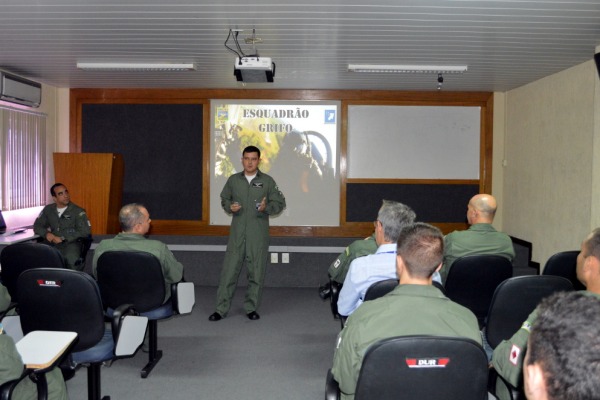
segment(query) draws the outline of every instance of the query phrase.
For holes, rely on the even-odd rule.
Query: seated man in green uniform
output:
[[[581,292],[561,292],[547,298],[538,307],[538,317],[531,330],[529,338],[524,370],[524,386],[527,399],[532,400],[587,399],[597,399],[600,393],[600,302],[597,298],[585,295]]]
[[[42,238],[44,243],[54,246],[61,252],[67,264],[67,268],[75,269],[75,264],[80,256],[81,246],[78,240],[89,236],[91,231],[91,225],[89,221],[85,210],[71,202],[69,193],[67,188],[62,183],[55,183],[50,190],[54,203],[45,206],[37,218],[34,223],[34,231],[38,236]],[[79,266],[82,270],[84,265]]]
[[[343,399],[353,399],[363,357],[368,347],[381,339],[398,336],[413,335],[430,335],[464,337],[474,340],[478,343],[482,342],[477,320],[473,313],[444,296],[441,291],[432,285],[432,276],[441,266],[443,255],[443,236],[439,229],[424,223],[416,223],[403,229],[397,243],[396,267],[399,280],[399,286],[388,294],[378,299],[363,303],[348,319],[344,328],[339,334],[333,362],[332,374],[339,385]]]
[[[171,284],[176,283],[181,281],[183,277],[183,265],[177,261],[175,257],[165,244],[159,241],[147,239],[145,235],[149,232],[151,220],[147,209],[141,204],[134,203],[123,206],[119,213],[119,219],[122,232],[118,234],[115,238],[102,240],[94,251],[93,264],[93,274],[97,278],[97,263],[99,258],[104,252],[117,251],[137,251],[150,253],[158,259],[162,267],[163,275],[165,283],[165,302],[171,297]]]
[[[13,380],[19,379],[24,371],[24,364],[16,348],[15,343],[12,338],[5,334],[0,324],[0,385]],[[66,387],[60,368],[55,368],[46,374],[46,378],[48,387],[48,400],[64,400],[68,399]],[[26,376],[14,389],[11,400],[30,400],[37,399],[37,388],[36,383]],[[5,311],[10,303],[10,296],[4,286],[0,284],[0,312]]]
[[[368,255],[373,254],[377,251],[378,246],[375,240],[375,233],[364,239],[354,241],[333,261],[328,270],[328,274],[330,281],[319,287],[319,295],[324,301],[331,296],[331,285],[337,285],[337,291],[342,284],[343,284],[349,269],[351,262],[356,258]]]
[[[444,263],[440,273],[443,284],[445,282],[453,262],[458,258],[470,255],[497,255],[502,256],[511,261],[515,258],[515,253],[512,241],[509,236],[504,233],[497,231],[492,225],[493,220],[496,212],[497,206],[496,200],[493,196],[486,194],[479,194],[472,197],[468,203],[467,214],[467,220],[470,225],[469,230],[459,231],[455,231],[445,236],[445,244]]]
[[[521,327],[510,339],[502,341],[493,351],[492,364],[495,370],[514,387],[521,387],[523,374],[523,361],[527,348],[527,344],[531,328],[538,316],[539,310],[535,309],[528,317]],[[581,250],[577,258],[577,265],[576,270],[578,279],[587,289],[582,294],[600,298],[600,228],[596,228],[581,244]],[[502,400],[511,398],[503,383],[498,379],[496,387],[496,396]]]

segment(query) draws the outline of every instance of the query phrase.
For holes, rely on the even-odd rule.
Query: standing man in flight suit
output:
[[[75,264],[79,257],[81,250],[81,246],[77,239],[89,237],[91,230],[91,225],[89,221],[85,210],[71,202],[68,190],[62,183],[55,183],[50,190],[54,203],[44,207],[34,223],[34,233],[44,239],[43,243],[56,247],[64,257],[68,268],[75,269]],[[79,269],[83,269],[84,265],[81,265]]]
[[[244,303],[244,309],[248,318],[257,321],[260,317],[256,310],[260,304],[263,283],[265,276],[269,242],[269,216],[279,214],[286,206],[285,198],[272,178],[258,169],[260,161],[260,150],[254,146],[248,146],[243,150],[242,157],[243,172],[237,173],[229,177],[221,193],[221,204],[225,212],[232,215],[232,220],[229,238],[217,293],[217,302],[216,311],[208,317],[210,321],[218,321],[225,317],[230,308],[242,265],[245,260],[247,268],[248,285]]]

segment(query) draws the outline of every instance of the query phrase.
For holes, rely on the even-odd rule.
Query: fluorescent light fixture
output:
[[[468,68],[467,66],[454,66],[432,65],[385,65],[363,64],[348,64],[348,71],[353,72],[380,73],[434,73],[438,74],[461,73],[466,72]]]
[[[77,69],[96,71],[184,71],[195,70],[196,68],[193,63],[124,63],[102,62],[92,62],[88,63],[82,62],[77,62]]]

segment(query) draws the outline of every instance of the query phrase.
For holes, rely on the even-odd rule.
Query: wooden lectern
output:
[[[121,207],[123,186],[123,162],[121,154],[105,153],[54,153],[54,159],[55,181],[62,183],[68,188],[73,202],[85,209],[92,226],[92,234],[115,234],[119,232],[118,213]]]

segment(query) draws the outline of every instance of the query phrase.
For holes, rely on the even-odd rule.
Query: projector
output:
[[[248,83],[272,82],[275,74],[275,63],[271,62],[271,58],[265,57],[241,57],[243,58],[236,57],[234,68],[234,74],[237,80]]]

